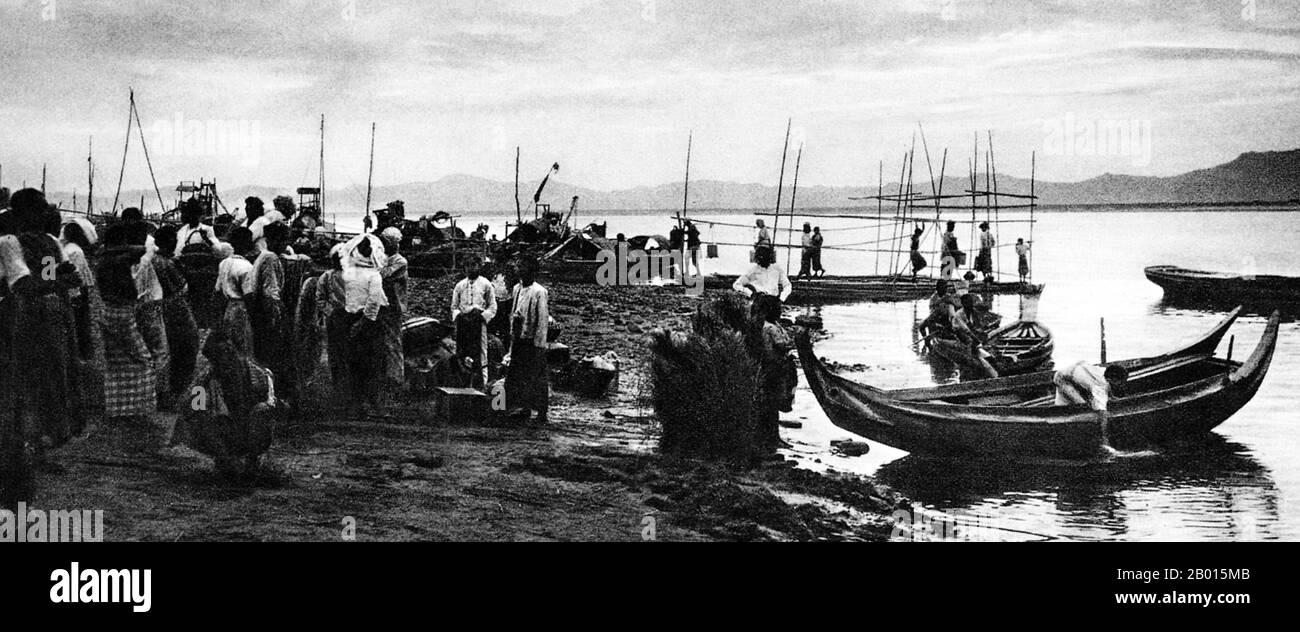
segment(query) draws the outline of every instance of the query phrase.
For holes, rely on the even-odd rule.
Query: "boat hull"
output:
[[[1182,301],[1219,304],[1228,303],[1269,304],[1300,304],[1300,278],[1269,275],[1250,276],[1192,270],[1171,266],[1152,266],[1144,269],[1144,274],[1149,280],[1162,288],[1168,298]]]
[[[1083,405],[1054,405],[1049,401],[1053,389],[1051,371],[936,388],[885,391],[835,375],[814,355],[809,337],[801,332],[795,338],[807,380],[828,418],[839,427],[872,440],[910,452],[949,458],[974,457],[1023,461],[1066,460],[1092,460],[1101,456],[1102,434],[1096,415]],[[1172,354],[1122,362],[1138,377],[1130,384],[1134,393],[1111,399],[1109,431],[1112,447],[1121,450],[1140,450],[1204,434],[1231,417],[1254,396],[1267,371],[1276,343],[1279,316],[1274,315],[1251,358],[1241,363],[1216,359],[1208,354],[1222,337],[1225,327]],[[1018,395],[1020,403],[986,403]]]

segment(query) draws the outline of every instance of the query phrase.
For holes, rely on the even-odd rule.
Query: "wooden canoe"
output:
[[[929,340],[930,351],[965,369],[973,370],[986,377],[998,377],[1022,374],[1044,368],[1051,362],[1054,345],[1052,334],[1048,328],[1037,322],[1017,321],[990,332],[984,347],[992,354],[982,358],[973,354],[970,347],[956,340],[936,337]]]
[[[792,290],[788,303],[801,305],[864,302],[897,302],[924,299],[934,294],[936,279],[921,276],[914,280],[907,276],[828,276],[811,279],[799,279],[791,278]],[[1033,294],[1041,291],[1042,286],[1017,282],[998,282],[991,284],[979,283],[972,285],[971,292],[979,294]],[[737,276],[713,274],[705,277],[705,288],[710,289],[730,289]]]
[[[832,423],[866,438],[910,452],[952,458],[966,456],[1023,461],[1056,460],[1092,460],[1100,455],[1101,435],[1097,416],[1084,405],[1054,405],[1053,371],[925,388],[882,390],[835,375],[815,356],[808,334],[799,330],[794,338],[809,385]],[[1113,448],[1133,451],[1208,432],[1231,416],[1254,396],[1270,365],[1278,337],[1279,314],[1273,313],[1255,350],[1244,362],[1214,357],[1214,351],[1239,313],[1239,307],[1204,337],[1170,354],[1115,362],[1128,368],[1131,377],[1120,395],[1111,397],[1109,430]]]
[[[1163,265],[1144,268],[1144,273],[1149,280],[1163,288],[1168,298],[1211,303],[1246,303],[1253,304],[1266,303],[1270,305],[1287,303],[1294,304],[1300,303],[1300,278],[1271,275],[1235,275],[1227,273],[1193,270],[1172,266]]]

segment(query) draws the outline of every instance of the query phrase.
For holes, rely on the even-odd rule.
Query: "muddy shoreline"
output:
[[[541,428],[496,421],[477,427],[436,423],[427,399],[400,397],[396,423],[362,422],[330,415],[281,424],[259,475],[246,485],[218,478],[209,459],[181,446],[158,453],[140,449],[139,429],[105,427],[54,452],[54,464],[38,474],[37,495],[26,503],[32,508],[104,510],[105,540],[270,540],[348,540],[350,519],[356,540],[551,540],[574,541],[706,540],[884,540],[890,535],[894,510],[909,507],[906,500],[868,478],[795,468],[792,461],[779,461],[751,471],[736,471],[714,464],[668,458],[655,451],[658,433],[645,380],[643,334],[654,327],[685,328],[699,298],[688,296],[678,288],[596,286],[550,283],[553,315],[574,358],[614,351],[623,363],[618,392],[598,400],[555,389],[550,423]],[[446,318],[452,279],[411,280],[410,315]]]

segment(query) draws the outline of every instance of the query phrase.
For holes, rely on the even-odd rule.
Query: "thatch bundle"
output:
[[[729,295],[703,304],[694,316],[694,332],[682,333],[658,329],[650,333],[651,377],[655,412],[662,424],[661,451],[673,455],[748,464],[764,452],[754,410],[754,398],[759,368],[746,346],[743,332],[748,320],[748,303],[738,296]]]

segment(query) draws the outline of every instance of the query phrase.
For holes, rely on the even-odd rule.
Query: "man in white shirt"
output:
[[[451,302],[451,315],[456,328],[455,337],[458,355],[471,361],[474,377],[472,386],[481,387],[486,384],[488,371],[488,344],[487,323],[495,317],[497,310],[496,293],[492,282],[483,277],[479,265],[472,265],[467,269],[466,276],[453,287]]]
[[[792,286],[784,269],[774,263],[775,255],[772,247],[760,247],[755,250],[755,265],[747,272],[739,276],[733,284],[733,289],[748,296],[753,296],[755,292],[776,296],[784,303],[792,292]]]
[[[527,415],[529,411],[537,411],[537,423],[546,423],[549,404],[549,389],[547,376],[548,326],[548,290],[535,281],[536,261],[526,260],[521,263],[519,272],[520,282],[514,289],[511,325],[512,338],[509,363],[506,380],[506,399],[508,406]]]
[[[186,246],[193,244],[205,244],[210,250],[218,241],[212,226],[201,223],[202,209],[197,203],[187,203],[181,211],[183,224],[177,231],[177,244],[173,254],[180,257]]]

